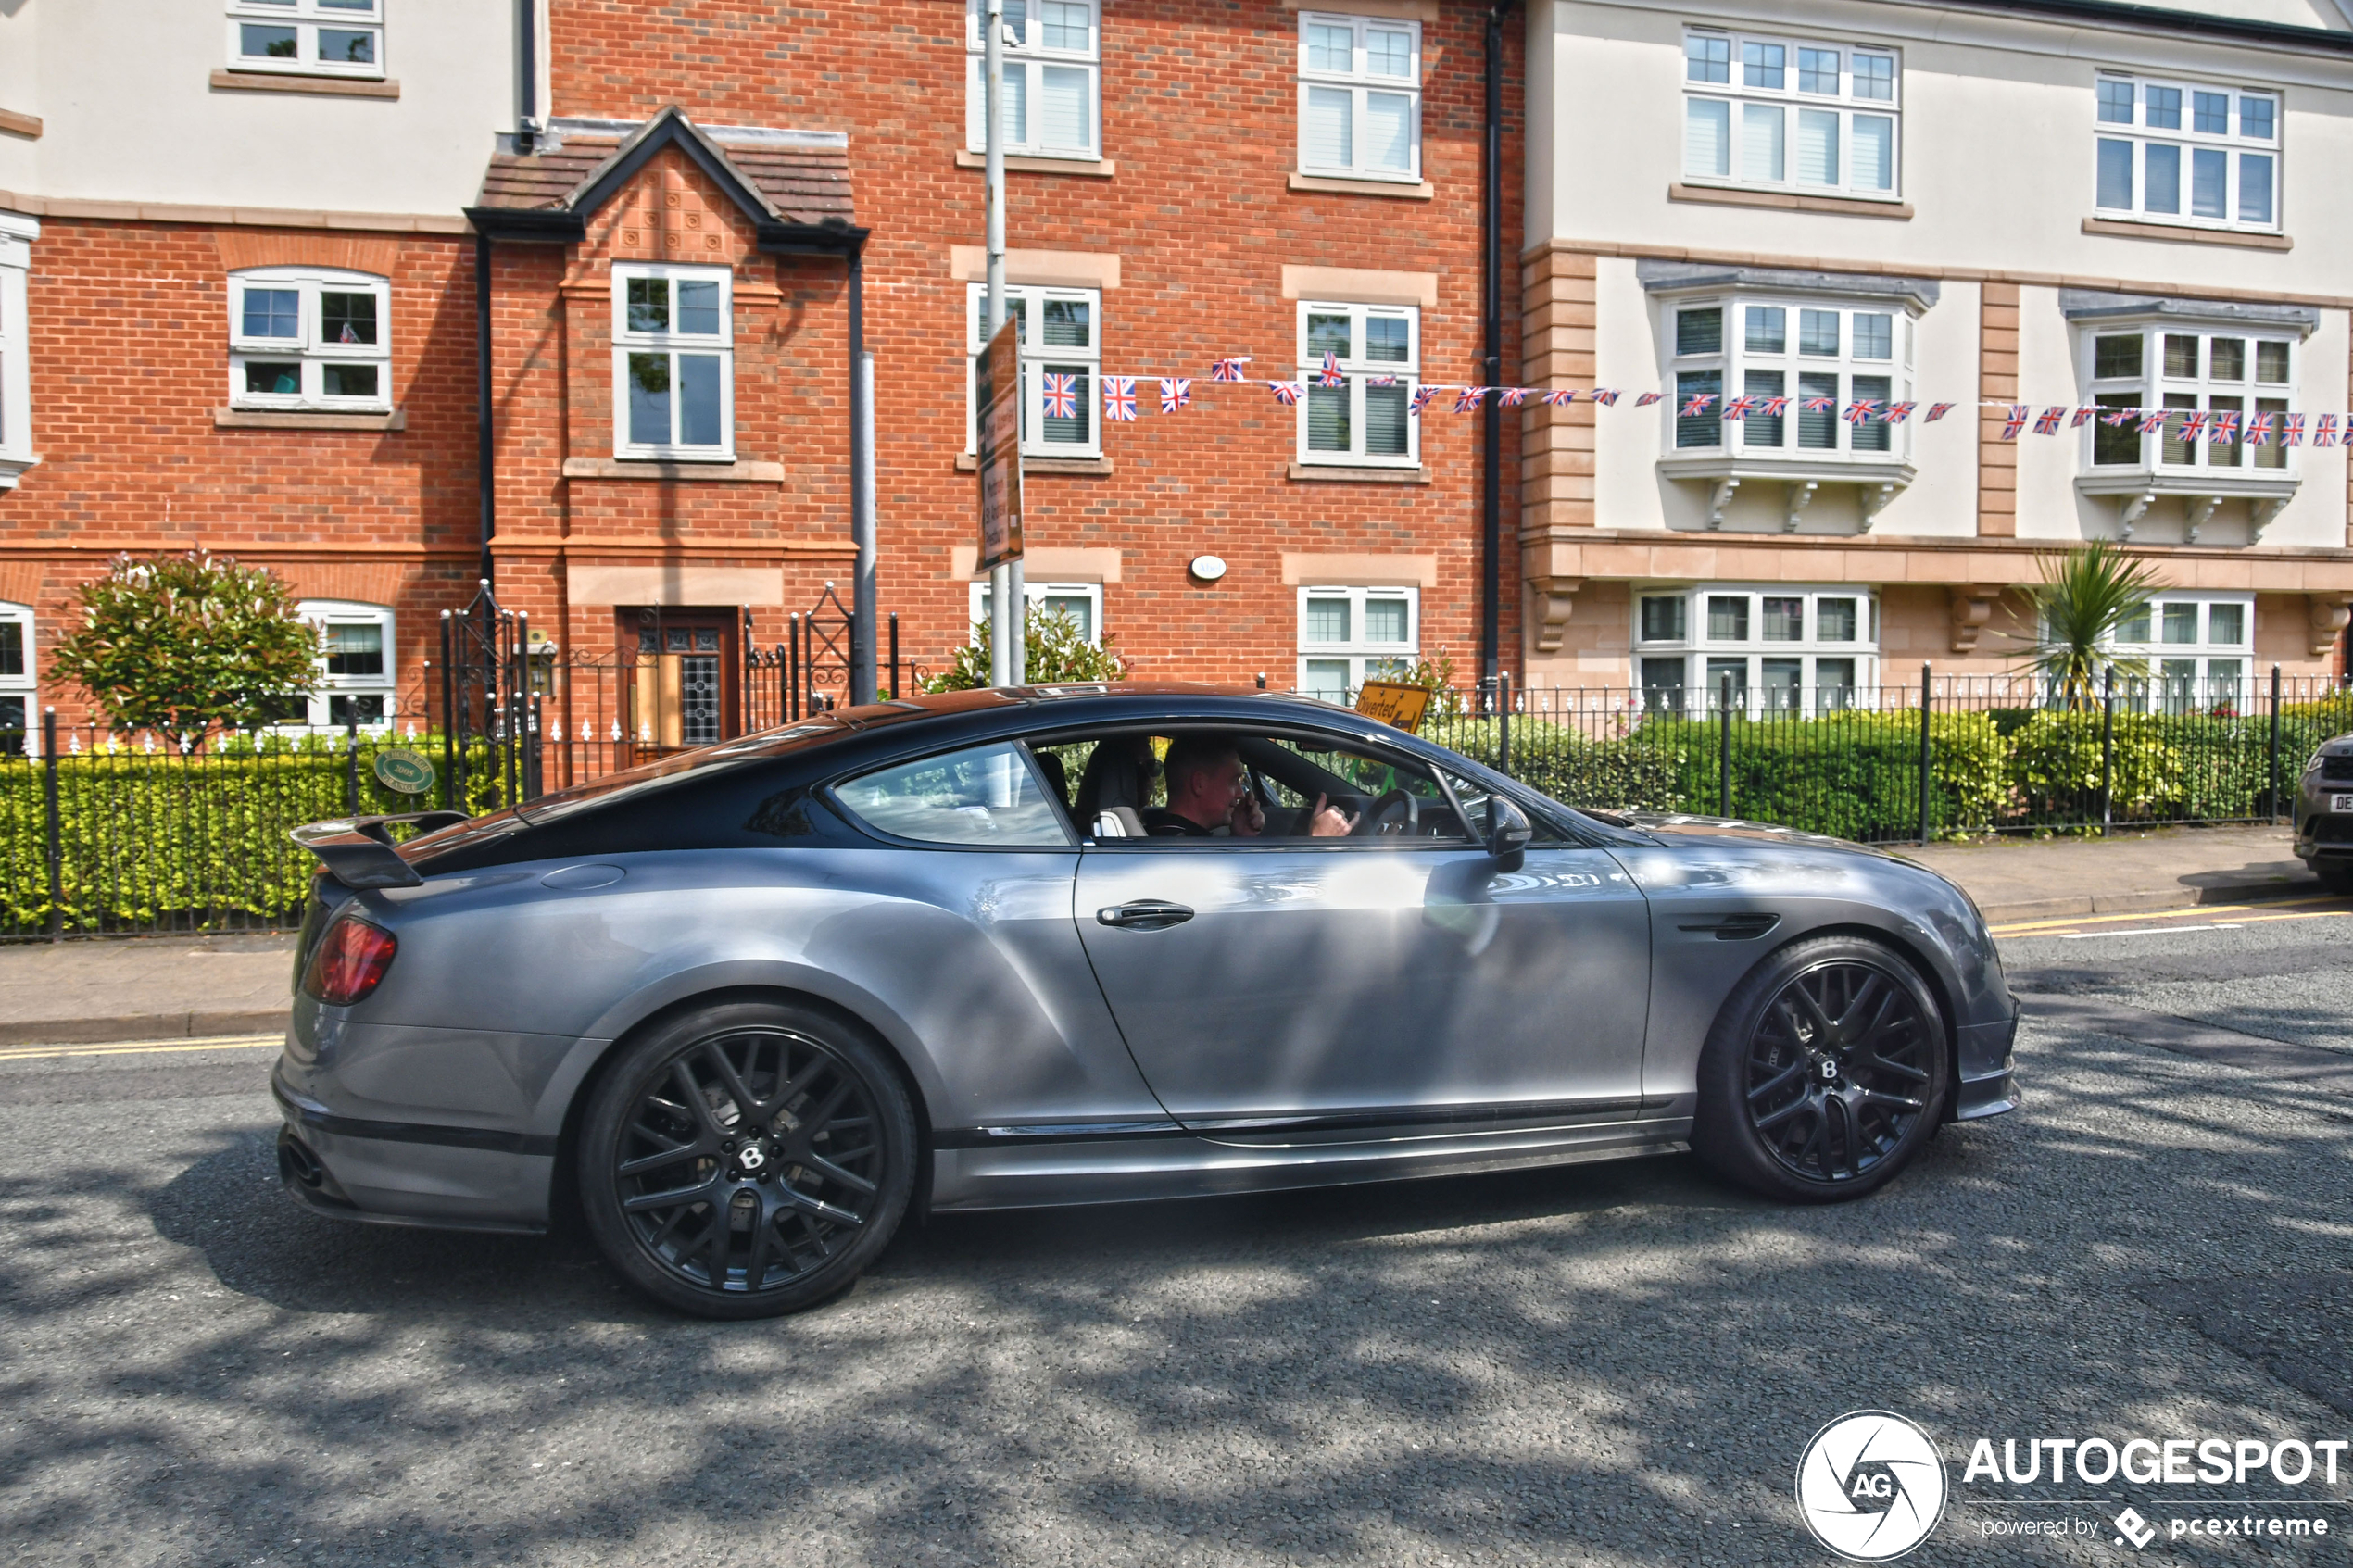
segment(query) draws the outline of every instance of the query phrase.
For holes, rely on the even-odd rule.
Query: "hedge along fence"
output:
[[[273,928],[297,919],[316,861],[287,837],[296,825],[346,815],[356,788],[359,812],[395,814],[434,809],[440,796],[404,796],[381,785],[374,774],[375,753],[397,743],[442,762],[437,736],[403,744],[361,736],[355,751],[342,749],[341,732],[291,742],[272,736],[258,746],[241,737],[197,755],[97,748],[56,759],[59,897],[50,900],[48,763],[17,757],[0,758],[0,936],[32,936],[58,935]],[[471,814],[500,808],[501,779],[488,746],[471,746],[462,805]]]

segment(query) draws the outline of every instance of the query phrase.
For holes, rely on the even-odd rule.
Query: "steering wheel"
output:
[[[1391,788],[1380,796],[1362,815],[1352,831],[1352,836],[1411,836],[1418,830],[1418,805],[1416,797],[1402,788]]]

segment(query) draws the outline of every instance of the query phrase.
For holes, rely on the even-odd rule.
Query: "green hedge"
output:
[[[346,813],[351,759],[316,736],[293,744],[273,736],[258,746],[241,737],[211,751],[186,758],[132,749],[61,756],[57,768],[62,930],[78,933],[152,928],[210,930],[281,922],[298,910],[316,862],[286,836],[293,827]],[[45,767],[36,759],[0,757],[0,934],[45,932],[51,912],[46,852]],[[375,744],[363,737],[358,750],[359,810],[391,815],[436,808],[440,793],[410,797],[386,789],[373,776]],[[499,809],[502,790],[488,746],[472,746],[464,808],[474,813]],[[428,737],[410,744],[442,769],[439,741]]]

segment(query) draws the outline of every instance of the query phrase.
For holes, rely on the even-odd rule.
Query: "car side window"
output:
[[[886,768],[836,786],[836,798],[861,822],[883,834],[921,842],[973,847],[1063,848],[1072,843],[1061,817],[1017,744],[1001,742]]]
[[[1265,750],[1252,749],[1253,770],[1277,811],[1270,814],[1270,833],[1279,836],[1306,836],[1317,796],[1350,818],[1378,810],[1382,820],[1375,824],[1376,836],[1459,842],[1469,836],[1433,774],[1419,764],[1392,760],[1346,747],[1279,736],[1263,742]],[[1412,802],[1411,811],[1382,808],[1382,802],[1401,794]]]

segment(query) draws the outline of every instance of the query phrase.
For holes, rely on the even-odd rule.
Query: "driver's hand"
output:
[[[1232,836],[1258,836],[1263,833],[1265,813],[1253,789],[1238,801],[1229,820],[1229,831]]]
[[[1311,836],[1323,837],[1347,836],[1353,831],[1356,819],[1327,804],[1327,797],[1319,794],[1310,822],[1309,831]]]

